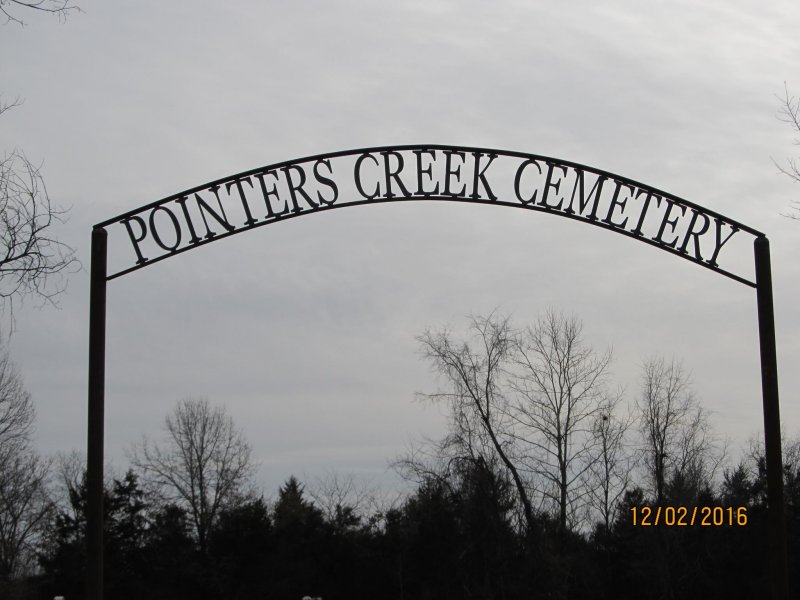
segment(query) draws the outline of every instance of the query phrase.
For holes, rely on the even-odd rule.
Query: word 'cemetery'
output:
[[[758,236],[759,232],[699,206],[622,177],[585,166],[546,157],[493,150],[443,146],[402,146],[333,153],[281,163],[223,179],[161,200],[101,224],[122,226],[135,256],[135,265],[121,269],[114,277],[192,247],[251,228],[303,214],[352,205],[413,200],[445,200],[509,206],[547,212],[601,226],[657,246],[743,282],[751,282],[718,266],[720,257],[733,238],[742,231]]]

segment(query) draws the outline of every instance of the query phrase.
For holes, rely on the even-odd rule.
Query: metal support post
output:
[[[86,596],[88,600],[102,600],[103,596],[103,473],[104,451],[104,390],[107,258],[107,232],[102,228],[94,228],[92,232],[90,282],[89,366],[88,410],[87,477],[87,526],[86,539],[87,547]]]
[[[755,267],[762,381],[762,389],[767,476],[770,578],[772,587],[772,600],[788,600],[786,524],[784,514],[783,469],[777,369],[776,348],[769,240],[761,235],[754,240]]]

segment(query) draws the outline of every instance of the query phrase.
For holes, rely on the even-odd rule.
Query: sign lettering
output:
[[[225,178],[144,206],[98,225],[107,228],[119,251],[116,269],[110,279],[183,251],[238,232],[299,215],[351,205],[416,200],[438,200],[501,205],[545,212],[609,229],[647,243],[753,286],[747,275],[737,274],[732,266],[720,267],[720,261],[729,254],[728,249],[749,241],[760,233],[710,210],[629,179],[586,166],[542,156],[475,148],[432,145],[387,147],[340,152],[284,162]]]

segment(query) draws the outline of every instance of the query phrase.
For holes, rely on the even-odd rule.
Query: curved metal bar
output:
[[[699,205],[634,180],[582,164],[541,155],[476,147],[429,144],[373,147],[319,154],[275,163],[216,180],[152,202],[95,225],[106,229],[117,224],[126,230],[138,261],[108,276],[109,281],[169,257],[240,232],[301,215],[349,206],[407,201],[446,201],[496,205],[540,211],[577,220],[631,237],[681,257],[753,288],[756,283],[717,264],[722,248],[736,233],[742,232],[758,238],[761,232]],[[508,168],[515,165],[514,193],[501,199],[494,194],[498,181],[493,164],[498,157]],[[362,162],[378,174],[376,182],[364,183],[360,169]],[[355,169],[334,169],[334,160],[355,158]],[[352,185],[355,199],[339,199],[341,185]],[[168,242],[158,236],[157,220],[175,238]],[[524,178],[539,178],[539,184],[521,193]],[[244,211],[238,223],[228,218],[225,209]],[[145,256],[140,246],[148,242],[160,255]],[[253,210],[262,204],[268,214],[254,218]],[[638,222],[636,228],[625,227],[632,217]],[[512,178],[507,176],[499,181],[509,188]],[[284,202],[283,211],[274,210],[274,203]],[[572,195],[568,200],[565,188],[572,185]],[[375,183],[378,187],[363,190]]]

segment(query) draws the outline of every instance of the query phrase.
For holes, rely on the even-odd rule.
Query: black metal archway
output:
[[[277,163],[223,178],[153,202],[97,224],[92,230],[89,358],[88,449],[87,599],[103,599],[103,474],[106,282],[170,257],[236,233],[306,214],[350,206],[405,201],[450,201],[497,205],[544,212],[597,226],[651,245],[756,289],[759,330],[768,487],[770,550],[774,600],[788,600],[779,404],[769,242],[764,234],[711,210],[639,182],[592,167],[541,155],[482,148],[444,145],[407,145],[366,148],[316,155]],[[742,257],[752,246],[755,257],[754,270],[742,268]],[[109,270],[109,247],[116,261]]]

